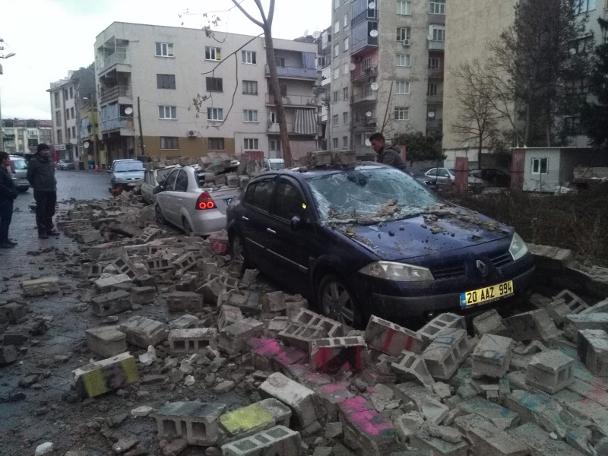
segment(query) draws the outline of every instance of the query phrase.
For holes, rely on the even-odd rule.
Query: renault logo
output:
[[[484,262],[480,260],[476,260],[476,265],[477,269],[482,277],[484,277],[484,278],[488,276],[489,270],[488,265]]]

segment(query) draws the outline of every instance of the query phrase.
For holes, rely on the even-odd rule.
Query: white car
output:
[[[160,183],[162,183],[173,169],[176,167],[174,166],[150,170],[146,170],[143,183],[141,184],[140,189],[142,196],[145,202],[149,204],[154,204],[156,199],[156,195],[153,190],[158,187]]]
[[[432,185],[449,185],[454,183],[456,178],[455,170],[446,168],[432,168],[425,172],[425,178],[427,182]],[[481,178],[476,177],[469,173],[468,178],[468,185],[472,188],[480,188],[484,186],[484,182]]]
[[[181,229],[187,234],[200,235],[204,236],[216,231],[226,228],[226,210],[232,199],[238,196],[241,191],[237,188],[223,187],[219,189],[204,188],[201,182],[203,177],[197,168],[190,166],[174,168],[164,181],[155,190],[156,195],[155,208],[158,223],[167,222]]]

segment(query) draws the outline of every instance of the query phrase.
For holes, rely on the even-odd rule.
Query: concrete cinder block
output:
[[[310,364],[312,368],[318,371],[328,373],[336,373],[343,369],[355,371],[360,371],[363,367],[363,355],[367,346],[362,336],[349,337],[317,339],[311,342]]]
[[[586,329],[578,332],[577,343],[577,349],[578,357],[593,374],[599,377],[608,377],[608,333],[603,330]]]
[[[186,252],[174,260],[171,264],[178,272],[182,275],[189,270],[197,266],[197,262],[196,257],[193,252]]]
[[[484,334],[473,352],[472,359],[472,372],[474,377],[486,376],[490,377],[499,378],[503,377],[509,369],[512,352],[513,341],[511,338],[490,334]]]
[[[255,434],[240,440],[223,445],[221,448],[223,456],[268,456],[272,455],[281,456],[301,456],[301,440],[300,433],[283,426],[277,426]]]
[[[73,375],[77,392],[82,396],[96,397],[101,395],[126,386],[135,382],[139,379],[139,374],[137,368],[135,359],[127,352],[83,366],[73,371]]]
[[[583,456],[584,453],[578,451],[563,441],[554,439],[540,427],[533,423],[526,423],[518,427],[508,431],[511,436],[528,447],[532,456],[546,456],[550,455],[569,456]]]
[[[168,403],[161,407],[155,415],[157,426],[159,439],[165,439],[170,440],[181,438],[187,441],[189,445],[202,446],[209,446],[217,444],[221,436],[218,421],[218,419],[225,409],[225,404],[221,403],[209,403],[197,401],[189,401],[187,402],[178,402]]]
[[[119,330],[117,326],[103,326],[101,327],[86,329],[86,337],[89,350],[99,356],[105,358],[111,357],[127,351],[126,335]]]
[[[457,408],[466,414],[475,414],[481,416],[487,421],[491,423],[499,429],[504,430],[510,428],[519,423],[519,415],[515,412],[499,405],[479,397],[472,397],[474,398],[467,399],[457,404]]]
[[[253,337],[246,342],[252,351],[254,367],[264,371],[280,371],[287,372],[290,366],[303,362],[308,359],[308,355],[304,352],[296,348],[283,346],[278,340],[264,337],[259,338]]]
[[[286,309],[286,303],[285,294],[281,291],[274,291],[276,292],[266,293],[262,298],[262,308],[263,312],[269,313],[273,313],[284,312]]]
[[[132,279],[128,275],[124,274],[118,274],[105,277],[97,279],[94,283],[96,288],[99,292],[105,293],[110,291],[114,289],[118,286],[122,284],[128,283],[132,283]]]
[[[167,297],[167,303],[169,312],[200,312],[203,307],[203,300],[200,294],[193,292],[185,292],[178,291],[170,293]]]
[[[434,318],[430,321],[427,324],[417,331],[418,335],[427,343],[432,342],[439,333],[445,329],[451,328],[460,329],[466,329],[465,321],[463,317],[452,313],[443,313]]]
[[[404,380],[414,379],[418,381],[423,385],[433,385],[435,382],[428,369],[424,360],[422,357],[412,352],[404,351],[399,361],[391,363],[392,369],[396,372],[398,376]]]
[[[5,323],[14,324],[18,323],[26,316],[28,309],[26,305],[12,302],[4,305],[0,305],[0,324]]]
[[[511,337],[517,341],[541,340],[548,341],[557,338],[560,334],[560,332],[546,310],[544,309],[540,309],[515,315],[504,320],[505,325],[509,328]]]
[[[130,293],[124,290],[116,290],[93,297],[91,304],[93,313],[99,317],[103,317],[113,315],[127,311],[131,309],[130,297]]]
[[[349,389],[349,382],[332,382],[331,378],[324,384],[311,385],[317,395],[316,399],[317,399],[316,405],[317,415],[322,423],[333,422],[338,421],[339,417],[339,404],[345,400],[355,396]]]
[[[569,290],[565,289],[558,293],[545,308],[551,317],[557,325],[561,325],[566,315],[574,314],[578,314],[585,310],[589,307],[587,303],[575,294]]]
[[[417,333],[376,316],[371,316],[366,329],[365,338],[370,348],[396,357],[400,356],[403,351],[413,352],[419,354],[424,350],[425,343],[421,335]]]
[[[534,355],[526,370],[526,383],[550,394],[554,394],[563,389],[574,382],[574,372],[573,372],[575,360],[564,354],[558,350],[547,350]]]
[[[205,283],[198,289],[196,291],[202,294],[204,303],[215,306],[218,303],[218,299],[223,292],[228,288],[223,284],[220,278],[213,278]]]
[[[273,373],[260,386],[260,390],[269,396],[273,397],[288,405],[292,410],[296,418],[296,424],[300,429],[305,429],[315,423],[317,419],[314,403],[315,392],[310,389],[288,378],[284,375],[280,373]]]
[[[252,318],[245,318],[222,329],[219,334],[218,341],[218,347],[227,353],[233,355],[245,350],[247,340],[253,337],[261,336],[264,326],[261,322]]]
[[[603,300],[602,300],[580,312],[580,314],[595,313],[608,313],[608,298],[607,298]]]
[[[396,431],[392,423],[379,414],[369,402],[364,397],[358,396],[346,399],[339,404],[340,414],[340,420],[343,424],[344,440],[347,446],[361,454],[379,456],[384,454],[394,448],[395,442]]]
[[[125,333],[127,338],[128,343],[141,348],[146,348],[151,345],[154,346],[164,341],[167,337],[168,330],[167,325],[161,322],[140,316],[133,316],[123,323],[120,326],[121,331]]]
[[[215,348],[217,337],[217,330],[214,328],[191,328],[187,329],[173,329],[169,331],[168,338],[171,353],[200,353],[210,346]]]
[[[479,415],[470,414],[455,418],[455,425],[466,437],[472,444],[471,450],[474,456],[484,456],[488,455],[499,456],[527,456],[529,453],[528,447],[519,440],[513,437],[503,430],[498,428]]]
[[[284,331],[279,334],[279,338],[289,345],[295,346],[305,351],[310,352],[311,344],[314,339],[342,337],[344,334],[343,326],[338,322],[315,313],[306,309],[302,309]]]
[[[400,384],[396,385],[395,392],[399,398],[405,401],[409,401],[414,403],[417,409],[425,418],[429,422],[435,424],[439,424],[445,419],[449,412],[448,406],[442,403],[439,397],[432,394],[426,387],[410,382]]]
[[[24,296],[28,297],[32,297],[43,296],[49,294],[53,294],[59,292],[59,277],[45,277],[42,278],[24,281],[21,284],[23,291]]]
[[[188,329],[200,327],[202,323],[199,318],[193,315],[188,314],[184,314],[176,319],[169,322],[169,329]]]
[[[131,288],[130,293],[130,301],[132,305],[148,305],[153,303],[156,295],[156,288],[152,286],[141,286]]]
[[[576,340],[578,331],[583,330],[601,330],[608,331],[608,312],[606,313],[591,313],[566,315],[564,318],[564,332],[566,336],[573,340]]]
[[[225,413],[219,417],[219,423],[226,436],[223,440],[225,442],[243,438],[263,430],[268,429],[277,425],[289,426],[291,415],[291,409],[280,401],[270,398]]]
[[[501,315],[494,309],[483,313],[473,318],[473,325],[475,332],[478,336],[483,336],[484,334],[507,335],[508,330],[504,324]]]
[[[457,328],[446,328],[435,334],[431,343],[421,355],[424,360],[430,373],[434,378],[444,380],[449,380],[460,365],[469,354],[473,348],[473,344],[468,339],[466,330]]]

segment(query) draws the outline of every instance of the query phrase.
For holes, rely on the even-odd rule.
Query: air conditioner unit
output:
[[[194,130],[190,130],[187,133],[189,138],[190,137],[194,137],[196,136],[196,132]]]

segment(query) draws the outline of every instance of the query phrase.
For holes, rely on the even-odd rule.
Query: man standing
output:
[[[39,238],[44,239],[48,239],[49,235],[55,236],[59,234],[54,230],[52,218],[55,212],[56,200],[56,188],[55,169],[50,156],[50,147],[46,144],[42,143],[37,146],[37,152],[29,161],[27,177],[34,191],[34,198],[36,202],[36,220]]]
[[[376,153],[378,162],[388,165],[403,171],[406,171],[406,165],[401,156],[401,153],[397,146],[386,146],[384,136],[380,133],[374,133],[369,138],[372,148]]]
[[[0,249],[5,249],[12,248],[17,244],[9,240],[8,236],[9,228],[12,219],[13,207],[13,202],[17,195],[17,191],[8,169],[10,162],[9,154],[5,152],[0,152]]]

